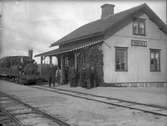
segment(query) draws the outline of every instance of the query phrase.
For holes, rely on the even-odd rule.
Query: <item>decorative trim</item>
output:
[[[80,50],[79,49],[94,45],[100,43],[104,41],[102,40],[99,40],[95,41],[89,41],[80,45],[77,46],[70,49],[67,48],[66,50],[65,48],[67,47],[64,47],[64,52],[63,50],[63,47],[61,48],[56,49],[46,52],[36,55],[35,56],[35,57],[42,56],[52,56],[64,53],[69,52],[76,50]],[[57,50],[61,50],[60,51],[56,53]]]
[[[88,44],[84,44],[78,47],[76,47],[72,49],[60,52],[61,53],[56,53],[56,55],[59,54],[60,54],[73,51],[76,50],[77,50],[88,47],[92,45],[94,45],[101,42],[104,42],[100,40],[100,41],[91,42]],[[54,55],[54,53],[52,54],[50,55]]]

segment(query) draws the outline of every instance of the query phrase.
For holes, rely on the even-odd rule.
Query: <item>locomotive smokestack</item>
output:
[[[28,55],[32,60],[33,56],[33,50],[31,48],[28,52]]]

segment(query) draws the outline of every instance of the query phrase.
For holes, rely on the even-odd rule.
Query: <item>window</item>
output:
[[[116,47],[115,50],[115,70],[118,71],[127,71],[128,70],[127,59],[127,54],[128,56],[127,51],[127,47]]]
[[[133,34],[136,35],[145,35],[145,19],[137,18],[139,19],[134,19],[133,24]]]
[[[160,49],[150,49],[150,71],[153,72],[160,72]]]

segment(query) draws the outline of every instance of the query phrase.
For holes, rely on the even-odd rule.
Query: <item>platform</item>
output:
[[[141,112],[136,110],[132,110],[100,103],[93,101],[86,100],[73,97],[48,91],[45,91],[31,87],[16,84],[0,80],[0,91],[1,91],[14,96],[31,105],[34,107],[37,107],[43,111],[44,111],[59,118],[68,123],[72,126],[166,126],[167,122],[167,118],[166,117],[162,117],[155,115],[150,114]],[[141,88],[138,92],[135,88],[132,92],[132,89],[124,89],[127,91],[123,91],[123,88],[121,89],[102,88],[102,87],[91,89],[89,90],[80,88],[80,87],[75,88],[71,88],[67,86],[61,86],[61,88],[63,88],[75,90],[86,91],[90,93],[95,93],[99,95],[106,95],[110,94],[107,92],[112,92],[112,96],[119,94],[118,96],[122,96],[122,98],[124,93],[126,97],[133,95],[133,100],[137,94],[139,94],[143,95],[150,94],[146,97],[151,99],[155,97],[155,95],[160,96],[159,97],[159,99],[163,101],[164,99],[161,99],[161,95],[165,98],[165,91],[161,91],[161,89],[156,90],[156,89],[148,91],[153,93],[143,93],[147,91],[145,90],[141,91]],[[134,93],[137,92],[139,93]],[[161,104],[164,105],[166,104]]]
[[[167,107],[167,88],[158,87],[160,88],[154,87],[99,87],[90,89],[86,89],[81,87],[70,87],[69,85],[66,85],[62,86],[58,86],[57,88],[69,90],[76,91],[78,91],[86,93],[93,94],[97,95],[110,97],[122,99],[132,101],[141,103],[150,104]]]

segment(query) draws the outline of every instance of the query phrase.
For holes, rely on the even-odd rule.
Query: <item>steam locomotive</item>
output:
[[[30,84],[35,83],[41,80],[39,73],[37,64],[35,63],[33,59],[32,59],[28,56],[9,56],[7,57],[1,58],[0,61],[0,76],[8,80],[10,80],[18,83],[25,84]]]

